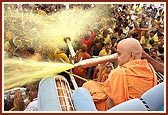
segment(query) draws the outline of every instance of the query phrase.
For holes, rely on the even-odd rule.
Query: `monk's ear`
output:
[[[130,52],[130,58],[134,57],[133,56],[133,52]]]
[[[130,52],[130,59],[134,60],[135,58],[135,54],[132,52]]]
[[[130,53],[130,57],[133,57],[133,53],[131,51]]]

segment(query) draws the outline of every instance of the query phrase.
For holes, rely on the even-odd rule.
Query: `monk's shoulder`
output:
[[[108,76],[111,77],[112,76],[116,76],[114,77],[120,76],[124,74],[125,74],[125,69],[127,69],[122,67],[118,67],[116,68],[110,72]]]

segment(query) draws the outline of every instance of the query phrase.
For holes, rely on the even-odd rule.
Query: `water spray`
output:
[[[97,22],[97,17],[101,18],[106,17],[106,13],[109,9],[103,5],[99,6],[89,9],[85,10],[82,8],[74,9],[70,9],[55,13],[51,15],[45,16],[38,15],[30,11],[24,12],[17,12],[13,9],[7,10],[4,9],[4,19],[3,17],[4,25],[4,33],[10,31],[16,36],[20,37],[25,36],[26,38],[31,40],[31,44],[27,44],[27,42],[24,42],[26,45],[35,47],[35,48],[41,49],[42,54],[48,56],[49,52],[53,53],[53,49],[60,48],[65,48],[65,41],[63,40],[65,35],[71,37],[71,39],[68,38],[66,41],[71,53],[71,57],[75,57],[75,53],[73,49],[72,45],[77,46],[76,43],[80,42],[80,36],[86,29],[86,25],[91,25],[92,30],[94,27],[94,23]],[[44,77],[50,77],[61,72],[74,68],[74,58],[73,60],[71,60],[72,64],[64,63],[55,63],[49,62],[45,63],[41,62],[35,63],[37,62],[32,62],[22,63],[26,60],[21,61],[13,59],[12,58],[10,62],[8,59],[4,59],[4,90],[10,89],[18,86],[22,86]],[[19,40],[17,39],[14,41],[16,42]],[[75,89],[77,86],[75,84]]]

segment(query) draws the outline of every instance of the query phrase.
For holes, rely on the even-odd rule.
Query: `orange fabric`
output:
[[[101,82],[98,82],[91,80],[86,82],[85,82],[82,87],[84,87],[88,89],[91,95],[96,106],[97,110],[101,111],[106,110],[108,109],[106,103],[106,101],[108,97],[103,91],[101,88],[103,84],[99,83]]]
[[[78,67],[74,67],[76,68],[73,68],[73,73],[81,77],[86,78],[87,78],[87,68]],[[83,60],[90,58],[90,56],[86,51],[84,52],[81,51],[81,48],[76,54],[77,59],[76,62],[78,62],[82,59]],[[82,80],[78,78],[75,78],[76,82],[77,82],[78,86],[82,86],[85,81]]]
[[[95,103],[95,98],[97,98],[102,101],[99,102],[103,103],[102,100],[104,101],[104,105],[106,105],[106,99],[107,99],[105,95],[107,95],[114,101],[114,105],[116,105],[128,100],[141,97],[141,95],[154,86],[157,85],[157,77],[154,70],[147,61],[148,60],[134,60],[127,63],[120,67],[118,67],[110,72],[107,79],[102,86],[101,86],[97,84],[92,84],[94,83],[89,84],[85,83],[84,87],[88,89],[91,93],[92,97]],[[100,108],[98,108],[102,106],[95,106],[99,109],[97,110],[107,110],[107,106],[106,109],[104,107]],[[91,86],[86,86],[89,85]],[[94,91],[94,96],[93,94]]]
[[[75,67],[73,70],[74,74],[78,75],[82,77],[87,78],[87,75],[86,77],[87,73],[87,69],[85,68],[79,67]],[[79,50],[76,54],[77,60],[78,63],[81,59],[84,60],[90,58],[90,56],[87,52],[83,52]]]
[[[109,77],[109,79],[105,81],[105,82],[102,88],[110,98],[114,100],[115,105],[119,104],[127,100],[129,100],[135,98],[140,98],[141,96],[141,95],[154,86],[157,85],[157,76],[156,76],[154,71],[151,67],[146,60],[133,60],[135,61],[131,61],[125,64],[121,67],[116,68],[115,70],[111,71],[108,77]]]
[[[85,72],[87,72],[86,69],[87,68],[76,67],[73,69],[73,73],[84,78],[88,78],[86,76],[87,73]]]
[[[81,59],[82,57],[82,61],[83,60],[87,59],[91,57],[90,54],[86,53],[88,52],[83,52],[79,50],[76,54],[77,60],[78,63]]]
[[[105,82],[108,78],[108,73],[104,73],[102,76],[100,83],[101,82]]]

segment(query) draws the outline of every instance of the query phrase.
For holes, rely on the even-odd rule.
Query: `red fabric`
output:
[[[86,44],[88,49],[87,50],[88,54],[92,46],[92,44],[94,40],[94,31],[90,30],[91,34],[89,39],[84,39],[84,36],[81,37],[81,43],[82,43]]]

